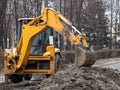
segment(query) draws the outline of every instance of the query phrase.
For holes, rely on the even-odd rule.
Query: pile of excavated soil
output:
[[[86,67],[77,67],[77,68],[72,65],[69,65],[67,69],[65,70],[63,70],[57,73],[49,78],[44,80],[39,84],[37,88],[41,90],[120,90],[120,72],[118,70],[114,70],[109,68],[102,68],[94,67],[90,68]]]
[[[12,90],[120,90],[120,72],[118,70],[114,70],[109,68],[91,67],[92,68],[84,67],[76,67],[73,65],[69,65],[66,69],[62,70],[59,72],[46,79],[44,79],[40,82],[34,82],[30,84],[29,82],[29,84],[25,84],[18,86],[14,85],[14,87],[9,85],[7,86],[3,86],[1,90],[9,90],[7,89]]]

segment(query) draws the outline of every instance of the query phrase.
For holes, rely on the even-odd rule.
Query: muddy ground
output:
[[[48,78],[44,78],[46,77],[43,75],[42,76],[38,75],[37,79],[34,79],[30,81],[24,81],[17,84],[13,84],[11,83],[7,85],[4,83],[0,83],[0,90],[120,90],[120,71],[116,70],[116,69],[120,68],[120,62],[120,58],[116,59],[115,58],[110,60],[106,59],[97,61],[96,65],[92,66],[91,68],[85,67],[75,67],[75,66],[71,64],[72,65],[66,65],[62,70]],[[72,61],[74,57],[73,58],[67,57],[70,62],[74,62]],[[1,68],[3,64],[1,64],[0,66],[0,70]],[[119,64],[118,64],[116,68],[116,65],[118,62]],[[111,67],[115,69],[113,69],[109,68]],[[71,55],[67,55],[65,56],[69,56]],[[64,63],[68,63],[67,61]],[[2,62],[0,62],[0,63],[4,63]],[[113,62],[108,62],[111,61]],[[73,56],[72,54],[71,56]],[[1,78],[1,74],[0,76]],[[105,67],[107,68],[104,68]]]
[[[120,90],[120,72],[118,70],[114,70],[109,68],[105,68],[95,67],[95,66],[90,68],[86,67],[76,67],[73,65],[69,65],[62,70],[50,77],[46,79],[43,79],[39,81],[25,81],[18,84],[11,84],[7,85],[3,84],[0,84],[0,90]]]

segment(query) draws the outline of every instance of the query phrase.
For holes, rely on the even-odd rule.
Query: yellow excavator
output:
[[[9,78],[11,82],[16,83],[20,82],[24,79],[23,78],[26,80],[30,80],[32,76],[33,72],[34,73],[46,74],[47,77],[55,73],[60,70],[61,63],[60,65],[61,57],[61,53],[59,48],[57,48],[57,44],[55,44],[59,41],[54,37],[54,33],[56,32],[67,38],[70,42],[78,47],[77,54],[80,53],[80,55],[77,55],[77,58],[75,62],[76,64],[76,66],[91,66],[94,64],[95,60],[92,56],[94,54],[89,50],[86,49],[89,47],[87,42],[86,39],[86,34],[82,32],[82,33],[75,28],[69,20],[68,20],[62,15],[54,10],[50,8],[43,8],[41,16],[34,18],[21,18],[19,19],[18,32],[18,43],[16,47],[17,48],[5,49],[4,52],[4,61],[5,75]]]

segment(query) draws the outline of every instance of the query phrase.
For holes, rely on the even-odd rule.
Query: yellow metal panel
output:
[[[46,51],[43,55],[44,56],[49,56],[50,55],[50,51]]]
[[[59,48],[55,48],[55,53],[60,53],[60,49]]]
[[[36,56],[38,57],[34,56],[30,56],[28,60],[50,60],[50,57],[40,57]]]
[[[43,55],[44,56],[49,56],[50,55],[50,51],[46,51]],[[55,53],[60,53],[60,49],[56,48],[55,49]]]
[[[43,74],[41,73],[46,74],[50,74],[51,73],[50,70],[24,70],[24,73],[40,73]]]

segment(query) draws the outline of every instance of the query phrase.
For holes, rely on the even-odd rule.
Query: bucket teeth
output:
[[[83,48],[77,48],[76,51],[75,56],[76,54],[76,58],[75,63],[77,66],[85,66],[89,67],[93,65],[94,64],[96,60],[95,59],[95,53],[91,51],[82,49]]]

